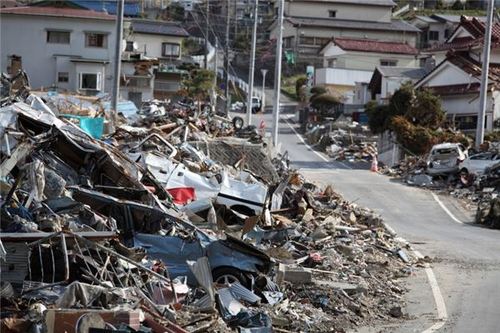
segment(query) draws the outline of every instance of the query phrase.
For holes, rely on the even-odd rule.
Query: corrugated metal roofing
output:
[[[115,20],[115,16],[103,12],[99,12],[83,9],[67,8],[45,7],[41,7],[31,6],[29,7],[18,7],[4,8],[0,9],[0,14],[32,15],[43,16],[65,17],[74,18],[83,18],[105,20]]]

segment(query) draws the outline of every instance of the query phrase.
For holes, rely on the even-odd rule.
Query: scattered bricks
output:
[[[295,283],[299,283],[303,284],[308,283],[312,283],[312,273],[309,269],[301,267],[294,267],[288,266],[281,264],[279,264],[276,280],[280,285],[284,281]]]

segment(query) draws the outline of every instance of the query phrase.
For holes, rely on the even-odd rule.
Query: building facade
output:
[[[16,7],[0,9],[0,66],[2,71],[13,72],[13,60],[17,62],[16,68],[22,67],[30,77],[31,86],[36,89],[53,87],[61,90],[76,91],[82,94],[94,95],[103,92],[111,92],[112,78],[111,74],[115,44],[115,17],[104,13],[81,9],[42,7]]]

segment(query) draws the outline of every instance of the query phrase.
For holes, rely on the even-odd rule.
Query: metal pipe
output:
[[[279,0],[278,23],[278,31],[276,51],[275,73],[274,94],[273,117],[273,131],[272,135],[273,141],[274,146],[276,147],[278,143],[279,115],[280,107],[281,74],[282,47],[283,37],[283,22],[284,0]]]
[[[255,0],[254,5],[254,22],[252,34],[252,41],[251,56],[249,72],[249,83],[247,99],[247,125],[251,125],[252,111],[252,104],[253,90],[254,80],[255,62],[256,44],[257,34],[258,12],[258,0]]]
[[[117,6],[116,29],[116,35],[114,61],[113,84],[112,96],[111,105],[111,122],[113,127],[114,127],[116,120],[118,100],[119,98],[120,76],[121,70],[122,39],[123,37],[123,14],[124,0],[117,0]]]

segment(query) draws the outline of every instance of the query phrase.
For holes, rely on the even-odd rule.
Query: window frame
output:
[[[336,18],[337,12],[337,10],[328,10],[329,19],[330,18]]]
[[[380,59],[379,62],[380,62],[380,66],[389,67],[397,67],[398,63],[398,60],[394,59]],[[393,63],[394,65],[391,64]],[[384,64],[385,63],[387,64]]]
[[[167,42],[163,42],[161,51],[162,53],[162,57],[167,57],[176,58],[180,57],[181,53],[181,45],[178,43]],[[177,47],[177,54],[166,54],[166,52],[165,52],[167,48],[165,47],[170,46],[170,47],[174,46]]]
[[[439,31],[433,30],[429,30],[428,33],[428,40],[431,41],[439,41]]]
[[[56,44],[69,45],[71,42],[71,31],[66,30],[48,29],[46,31],[46,43],[51,44]],[[53,35],[54,37],[56,33],[57,34],[63,34],[67,35],[67,42],[64,42],[51,40],[51,34],[55,34]],[[58,36],[61,37],[61,35]],[[61,38],[56,38],[59,39]]]
[[[69,81],[69,72],[57,72],[57,82],[60,83],[68,83]],[[65,75],[60,75],[62,74],[67,74]],[[65,80],[62,80],[63,79]]]
[[[79,90],[88,90],[101,91],[102,77],[102,73],[98,72],[79,72],[78,76],[79,80],[78,84]],[[83,76],[86,75],[96,75],[96,88],[85,88],[82,86],[83,82]]]
[[[85,47],[88,48],[98,48],[102,49],[103,48],[107,48],[107,36],[108,38],[107,34],[103,33],[95,32],[85,32]],[[102,44],[101,46],[97,45],[91,45],[91,43],[89,41],[89,37],[90,37],[93,35],[97,42],[100,35],[102,38]]]

